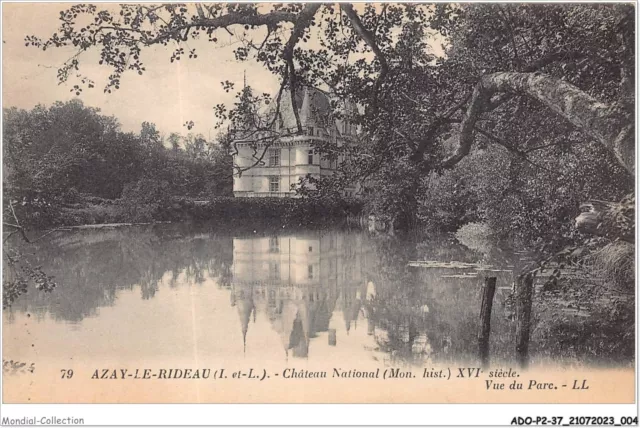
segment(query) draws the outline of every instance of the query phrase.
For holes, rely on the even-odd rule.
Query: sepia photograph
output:
[[[149,404],[153,403],[408,404],[636,404],[635,158],[636,3],[632,2],[572,3],[110,3],[2,2],[2,313],[2,404]],[[77,425],[90,423],[69,415],[35,417],[25,407],[4,416],[1,425]],[[637,424],[637,407],[632,414],[596,413],[549,420],[548,424]],[[514,411],[493,421],[500,424],[542,424]]]

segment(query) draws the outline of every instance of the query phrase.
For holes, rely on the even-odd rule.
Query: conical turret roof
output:
[[[296,106],[303,126],[326,126],[331,123],[331,106],[329,98],[324,92],[312,87],[301,87],[296,92]],[[297,125],[291,102],[291,94],[288,92],[283,94],[280,107],[281,127],[287,129],[296,129]]]
[[[252,297],[250,296],[247,297],[243,296],[244,297],[236,302],[238,313],[241,321],[241,325],[243,337],[243,345],[246,350],[246,338],[248,330],[249,322],[252,314],[255,310],[255,306]]]

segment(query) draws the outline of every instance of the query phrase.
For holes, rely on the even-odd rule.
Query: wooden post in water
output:
[[[515,293],[516,307],[516,356],[517,362],[521,368],[526,368],[528,364],[528,353],[530,334],[533,295],[534,290],[533,283],[533,275],[527,274],[518,276],[517,280]]]
[[[489,361],[489,348],[491,324],[491,319],[492,307],[496,285],[496,277],[485,277],[485,280],[482,292],[482,298],[480,316],[480,326],[478,334],[479,355],[482,367],[484,368],[488,367]]]

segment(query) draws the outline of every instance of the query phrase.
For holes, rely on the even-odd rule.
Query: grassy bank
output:
[[[578,276],[562,279],[554,288],[541,290],[534,302],[534,328],[532,332],[532,353],[536,359],[557,361],[559,355],[566,364],[609,364],[613,363],[630,364],[634,361],[635,345],[634,315],[635,310],[633,289],[620,289],[605,281],[588,275],[587,271]]]

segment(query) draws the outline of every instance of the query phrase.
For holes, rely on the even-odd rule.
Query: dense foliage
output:
[[[592,198],[618,200],[632,189],[632,97],[634,19],[632,6],[565,4],[466,4],[389,4],[337,5],[312,3],[279,5],[242,4],[125,6],[102,10],[93,5],[75,5],[60,14],[61,30],[48,40],[28,35],[26,43],[42,49],[74,45],[82,52],[99,46],[101,64],[114,69],[104,89],[106,93],[118,88],[120,80],[127,72],[146,73],[143,57],[150,47],[205,37],[213,46],[222,43],[222,34],[233,34],[241,42],[234,52],[236,61],[254,60],[275,74],[282,81],[279,93],[254,97],[242,90],[234,107],[215,106],[217,117],[235,122],[247,122],[263,102],[276,105],[269,110],[277,116],[282,99],[305,85],[321,87],[331,94],[336,117],[346,114],[341,101],[362,105],[358,116],[349,118],[359,124],[361,140],[357,146],[316,143],[326,157],[346,156],[339,175],[314,181],[305,194],[320,197],[338,194],[346,185],[358,182],[367,207],[393,225],[415,227],[420,219],[429,226],[453,230],[470,221],[486,221],[503,237],[516,228],[524,233],[511,236],[528,244],[547,238],[549,230],[563,236],[581,201]],[[75,57],[61,68],[58,79],[66,82],[83,63]],[[171,53],[171,61],[198,59],[196,50],[179,47]],[[280,131],[275,120],[262,121],[259,127],[275,140]],[[77,89],[96,86],[91,79],[81,76]],[[226,81],[223,88],[231,91],[234,83]],[[304,132],[296,114],[297,132]]]
[[[202,136],[171,134],[166,144],[153,124],[143,123],[139,134],[123,132],[115,118],[102,115],[99,110],[85,106],[77,99],[65,103],[59,102],[49,107],[38,106],[29,111],[10,108],[3,111],[3,151],[5,196],[5,217],[15,223],[6,205],[13,204],[19,218],[25,225],[42,227],[54,224],[64,208],[81,208],[87,205],[109,205],[108,200],[122,199],[137,204],[168,205],[168,198],[177,196],[205,197],[229,195],[231,190],[231,162],[226,144],[206,141]]]

